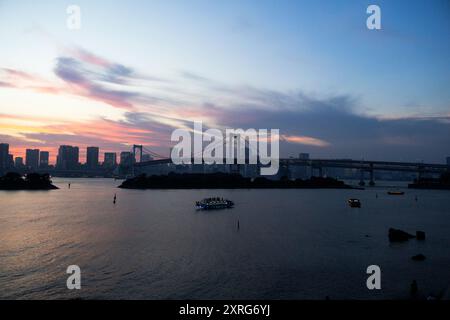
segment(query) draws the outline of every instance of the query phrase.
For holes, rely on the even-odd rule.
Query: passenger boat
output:
[[[361,207],[361,203],[359,199],[355,199],[351,198],[353,199],[348,199],[348,203],[350,207],[355,208],[359,208]]]
[[[390,195],[404,195],[404,192],[402,191],[388,191],[387,193]]]
[[[234,202],[230,200],[216,197],[214,198],[206,198],[200,201],[196,201],[196,208],[199,210],[207,210],[220,209],[231,208],[234,206]]]

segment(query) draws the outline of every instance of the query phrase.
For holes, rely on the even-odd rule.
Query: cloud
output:
[[[214,81],[210,79],[195,73],[188,71],[181,71],[180,74],[182,77],[188,80],[192,80],[200,82],[212,83],[210,82]]]
[[[330,145],[329,143],[320,139],[304,136],[296,136],[282,135],[281,138],[282,141],[286,141],[286,142],[299,144],[316,146],[319,147],[325,147]]]
[[[31,117],[18,117],[7,115],[0,115],[0,126],[5,134],[0,135],[0,141],[9,143],[13,154],[16,156],[20,156],[24,154],[25,148],[37,148],[51,152],[51,159],[54,163],[59,145],[67,144],[79,146],[81,153],[81,158],[84,158],[84,150],[87,146],[94,145],[99,146],[102,152],[109,151],[121,152],[130,150],[133,144],[141,144],[167,154],[167,146],[170,139],[169,128],[160,125],[149,120],[145,122],[142,120],[132,120],[136,115],[131,112],[125,120],[115,121],[104,119],[99,119],[81,122],[49,123],[42,122],[42,119],[38,119]],[[10,127],[16,128],[16,132],[10,133]],[[165,148],[160,148],[161,144]]]
[[[0,87],[15,87],[11,84],[6,82],[0,81]]]
[[[91,99],[104,102],[115,107],[128,109],[132,109],[134,104],[135,99],[139,97],[138,93],[127,90],[111,89],[106,85],[117,84],[122,84],[126,82],[126,78],[130,76],[132,70],[119,65],[111,64],[105,66],[101,65],[97,70],[92,69],[92,65],[87,64],[83,61],[68,57],[58,57],[56,65],[54,69],[55,74],[61,79],[73,87],[76,93]],[[93,65],[98,67],[98,63]],[[107,84],[102,84],[102,82]]]
[[[47,81],[39,77],[23,71],[9,68],[0,68],[0,87],[19,88],[36,88],[39,86],[48,84]]]
[[[84,49],[77,47],[73,47],[75,48],[70,48],[68,51],[79,60],[89,64],[96,65],[103,68],[109,68],[114,64],[110,62],[110,61],[92,53]]]
[[[56,148],[58,144],[97,144],[102,148],[118,150],[135,143],[149,146],[161,154],[168,154],[170,135],[174,128],[191,128],[193,120],[202,120],[205,127],[233,128],[280,129],[281,139],[281,151],[283,156],[295,155],[301,152],[309,152],[315,157],[362,158],[394,160],[422,160],[432,162],[440,162],[450,154],[450,115],[437,115],[417,117],[381,118],[362,113],[359,100],[350,94],[328,95],[310,94],[300,90],[286,92],[249,86],[230,86],[192,72],[183,71],[172,78],[145,75],[128,66],[111,61],[79,48],[72,48],[56,58],[53,70],[59,81],[53,82],[25,72],[8,68],[0,69],[0,87],[28,89],[51,94],[70,94],[105,103],[122,111],[123,119],[111,120],[102,115],[90,122],[80,123],[75,119],[62,124],[45,126],[27,131],[25,127],[7,129],[17,135],[13,139],[38,143],[43,140],[43,146]]]
[[[296,92],[285,93],[269,90],[246,88],[236,89],[236,94],[243,97],[243,102],[236,105],[232,108],[220,109],[221,114],[217,115],[222,125],[234,128],[256,128],[279,129],[285,143],[280,143],[281,152],[284,156],[296,155],[300,152],[309,152],[316,157],[327,157],[403,160],[422,160],[432,162],[442,162],[446,156],[450,155],[450,117],[445,115],[437,115],[429,117],[408,117],[392,119],[387,118],[381,119],[374,116],[359,113],[360,107],[357,99],[349,95],[342,95],[321,97],[308,95],[300,91]]]
[[[19,79],[32,79],[32,80],[36,79],[35,77],[25,72],[9,68],[1,68],[0,70],[7,74],[9,76]]]

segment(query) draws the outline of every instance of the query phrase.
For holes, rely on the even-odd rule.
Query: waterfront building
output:
[[[117,154],[114,152],[106,152],[105,151],[104,156],[103,166],[109,168],[113,168],[117,166]]]
[[[49,165],[49,152],[47,151],[40,151],[39,160],[39,167],[42,168],[47,168]]]
[[[33,170],[34,170],[38,169],[39,165],[39,158],[40,150],[38,149],[26,149],[26,154],[25,163],[27,168]]]
[[[99,161],[99,147],[87,147],[86,160],[86,164],[87,168],[91,169],[95,169],[98,167]]]
[[[14,165],[16,169],[20,169],[24,167],[24,165],[23,158],[21,157],[16,157],[15,160]]]
[[[0,146],[0,174],[4,174],[5,172],[8,168],[8,162],[9,148],[9,144],[5,143],[1,143]]]
[[[63,145],[59,147],[57,158],[57,162],[56,166],[58,169],[67,170],[73,170],[78,169],[79,165],[79,148],[75,146],[65,145]]]
[[[132,152],[121,152],[120,155],[120,166],[125,167],[131,167],[135,162],[135,160]]]

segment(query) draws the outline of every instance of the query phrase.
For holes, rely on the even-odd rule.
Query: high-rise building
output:
[[[134,161],[133,157],[133,153],[131,152],[121,152],[120,155],[120,165],[124,167],[131,167],[135,161]]]
[[[9,154],[8,157],[8,165],[7,163],[8,168],[13,168],[14,166],[14,158],[12,154]]]
[[[309,153],[300,153],[299,155],[299,159],[304,160],[308,160],[310,156]]]
[[[116,166],[117,164],[117,156],[115,152],[105,152],[104,155],[104,160],[103,165],[108,168],[112,168]]]
[[[301,165],[297,166],[293,166],[291,169],[292,178],[297,178],[306,179],[310,177],[311,171],[310,167],[306,165]],[[299,159],[302,160],[309,160],[311,154],[307,153],[299,153]]]
[[[34,170],[38,169],[39,165],[39,153],[40,153],[39,149],[26,149],[26,156],[25,163],[26,165],[29,169]]]
[[[49,164],[49,152],[47,151],[42,151],[40,152],[39,161],[39,167],[43,168],[47,168]]]
[[[16,169],[20,169],[24,167],[24,165],[23,158],[21,157],[16,157],[15,160],[14,165]]]
[[[74,170],[78,168],[79,164],[79,148],[75,146],[65,145],[63,145],[59,147],[57,158],[57,165],[56,165],[58,169],[67,170]]]
[[[4,174],[5,172],[8,168],[9,148],[9,144],[5,143],[1,143],[0,146],[0,174]]]
[[[89,169],[94,169],[98,167],[99,159],[99,148],[97,147],[87,147],[86,160],[86,164]]]

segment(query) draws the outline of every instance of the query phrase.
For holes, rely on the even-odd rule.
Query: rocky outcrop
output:
[[[416,239],[419,240],[425,240],[425,232],[421,231],[416,231]]]
[[[419,255],[412,256],[411,259],[415,261],[423,261],[427,258],[422,254],[417,254]]]
[[[408,233],[402,230],[391,228],[390,227],[388,235],[390,243],[391,242],[403,242],[415,237],[415,236]]]

